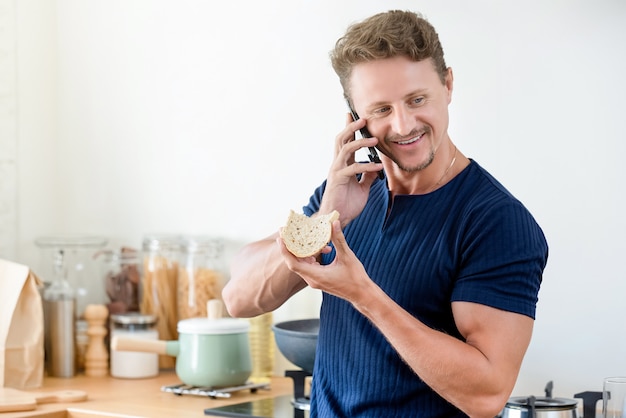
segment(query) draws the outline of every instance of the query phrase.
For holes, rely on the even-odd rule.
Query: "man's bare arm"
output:
[[[230,315],[234,317],[251,317],[274,310],[280,306],[288,299],[308,285],[299,276],[288,269],[280,253],[280,249],[276,242],[279,233],[275,233],[266,238],[246,245],[234,256],[231,265],[231,276],[222,293],[225,305]]]

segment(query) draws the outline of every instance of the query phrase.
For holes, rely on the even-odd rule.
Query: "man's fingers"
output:
[[[341,228],[341,224],[339,220],[335,220],[332,225],[332,238],[331,238],[336,250],[339,252],[344,252],[350,249],[346,241],[345,237]]]

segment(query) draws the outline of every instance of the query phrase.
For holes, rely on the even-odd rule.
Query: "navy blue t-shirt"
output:
[[[542,275],[547,261],[548,249],[544,234],[527,209],[475,161],[471,160],[470,165],[450,182],[434,192],[423,195],[396,195],[391,206],[386,180],[378,180],[372,185],[367,203],[362,213],[345,227],[344,233],[350,247],[362,263],[371,279],[402,307],[430,327],[462,339],[453,319],[451,301],[468,301],[534,317]],[[348,302],[324,292],[320,316],[321,322],[312,387],[311,417],[449,417],[464,416],[461,412],[433,391],[408,367],[378,330]],[[317,211],[326,185],[322,183],[303,210],[309,216]],[[335,251],[323,257],[323,264],[331,263]]]

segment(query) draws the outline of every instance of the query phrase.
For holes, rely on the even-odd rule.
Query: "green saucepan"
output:
[[[184,384],[203,387],[224,387],[237,386],[246,383],[251,373],[252,365],[249,342],[249,322],[245,320],[230,318],[211,319],[202,317],[179,320],[178,327],[179,339],[174,341],[150,340],[114,337],[111,342],[111,349],[121,351],[132,351],[157,353],[176,357],[176,373],[178,377]]]

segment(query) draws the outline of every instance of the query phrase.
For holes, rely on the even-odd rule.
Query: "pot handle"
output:
[[[596,403],[603,398],[603,392],[593,391],[584,391],[586,392],[581,392],[574,395],[574,398],[578,398],[583,400],[583,418],[596,418]]]
[[[536,412],[535,403],[536,399],[535,396],[530,396],[528,399],[529,411],[530,415],[528,416],[531,418],[536,418]]]
[[[111,340],[111,350],[120,351],[146,352],[166,355],[170,355],[167,351],[167,341],[159,340],[153,340],[130,338],[121,338],[115,335]]]

